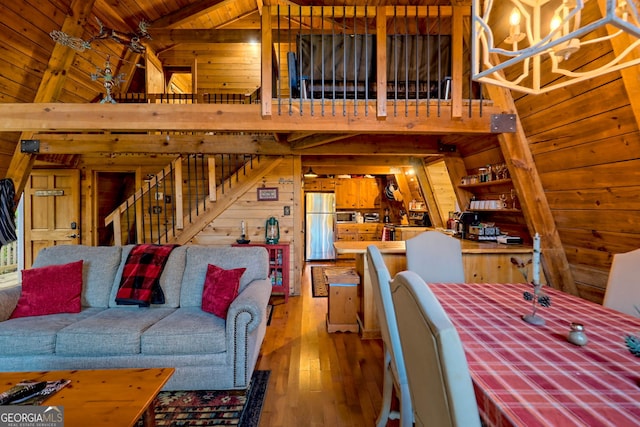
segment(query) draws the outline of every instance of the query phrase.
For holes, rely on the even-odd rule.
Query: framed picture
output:
[[[260,187],[262,188],[257,188],[257,200],[260,201],[278,201],[278,188],[274,187]]]

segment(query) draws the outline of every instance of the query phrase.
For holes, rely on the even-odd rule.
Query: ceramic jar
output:
[[[587,344],[588,340],[584,330],[584,326],[581,324],[572,322],[570,326],[570,330],[567,338],[569,342],[579,346],[583,346]]]

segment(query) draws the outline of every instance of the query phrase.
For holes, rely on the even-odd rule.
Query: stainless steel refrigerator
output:
[[[307,193],[305,206],[306,216],[306,231],[305,246],[306,260],[331,260],[335,259],[335,250],[333,246],[335,234],[335,193]]]

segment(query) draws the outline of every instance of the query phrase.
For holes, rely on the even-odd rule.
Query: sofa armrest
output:
[[[242,290],[229,307],[226,320],[228,332],[233,332],[234,327],[238,326],[237,321],[239,316],[244,313],[248,313],[251,317],[246,326],[249,333],[257,328],[263,321],[266,321],[266,308],[268,304],[271,293],[271,282],[267,279],[255,280],[250,283]]]
[[[14,310],[17,305],[21,292],[21,286],[14,286],[12,287],[0,289],[0,321],[4,321],[8,319]]]

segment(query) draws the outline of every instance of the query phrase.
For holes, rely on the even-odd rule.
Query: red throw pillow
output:
[[[30,269],[22,271],[22,288],[20,297],[16,307],[11,316],[13,318],[61,313],[79,313],[81,308],[82,274],[83,260],[70,263]]]
[[[226,270],[214,265],[209,264],[207,269],[202,298],[202,310],[215,315],[225,320],[229,307],[238,294],[240,279],[246,268],[241,268]]]

